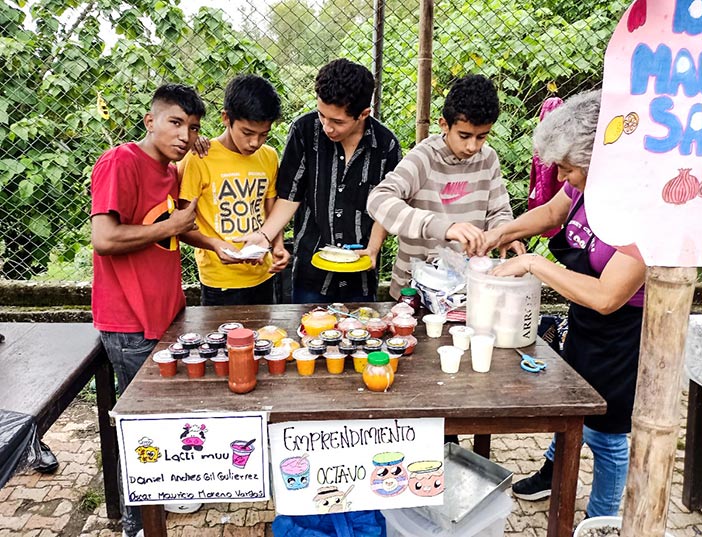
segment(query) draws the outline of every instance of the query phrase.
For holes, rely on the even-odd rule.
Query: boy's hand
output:
[[[277,273],[282,271],[288,264],[291,256],[281,241],[280,244],[275,244],[272,250],[272,255],[273,263],[269,270],[270,273]]]
[[[175,209],[170,215],[168,221],[174,228],[173,235],[176,235],[197,229],[197,226],[195,220],[198,198],[196,196],[185,209]]]
[[[459,241],[464,247],[464,251],[469,255],[473,255],[474,253],[482,248],[485,241],[485,233],[479,228],[472,224],[465,222],[459,222],[453,224],[447,231],[445,239]]]
[[[366,249],[356,250],[356,253],[360,256],[368,256],[371,260],[372,266],[367,270],[375,270],[378,254],[379,252],[376,250],[365,248]]]
[[[481,256],[485,256],[489,254],[492,250],[501,246],[502,239],[502,235],[499,227],[488,230],[485,233],[485,241],[480,249],[475,252],[476,255]]]
[[[267,239],[261,233],[257,232],[253,232],[232,240],[232,242],[239,243],[245,243],[244,246],[256,245],[265,248],[269,248],[269,244]]]
[[[229,249],[233,249],[233,245],[226,241],[219,239],[211,239],[214,243],[212,249],[218,257],[222,264],[226,265],[231,264],[240,264],[244,262],[244,260],[238,259],[233,258],[227,254],[226,254],[224,250]]]
[[[197,155],[201,158],[207,156],[211,144],[210,139],[204,136],[199,135],[192,147],[191,152]]]

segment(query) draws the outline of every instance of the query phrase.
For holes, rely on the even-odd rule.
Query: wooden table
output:
[[[36,420],[38,437],[42,437],[94,375],[96,380],[98,412],[107,513],[110,518],[120,518],[117,473],[117,446],[116,431],[110,424],[108,411],[113,407],[116,400],[112,368],[100,340],[98,332],[88,323],[0,323],[0,334],[5,335],[5,342],[0,345],[0,409],[30,415]]]
[[[472,372],[468,361],[463,362],[459,373],[452,377],[441,372],[436,348],[451,342],[448,333],[437,339],[428,339],[421,321],[415,333],[419,341],[413,356],[402,358],[393,388],[386,394],[356,391],[362,384],[361,376],[353,372],[349,359],[343,375],[329,375],[321,362],[312,377],[299,377],[292,362],[284,376],[270,377],[264,366],[259,374],[257,388],[247,395],[236,395],[230,392],[225,381],[216,377],[209,368],[204,379],[189,380],[182,364],[176,377],[169,379],[160,378],[157,365],[148,360],[118,402],[114,410],[115,415],[202,411],[226,412],[268,409],[270,421],[399,418],[444,417],[446,434],[478,434],[484,447],[489,446],[488,435],[493,433],[556,432],[557,444],[548,531],[550,537],[570,537],[573,531],[574,509],[584,416],[605,413],[606,403],[594,390],[541,340],[528,349],[531,354],[548,363],[547,372],[538,375],[525,372],[519,366],[519,356],[512,350],[495,349],[491,370],[487,375]],[[156,349],[164,348],[184,332],[198,332],[204,335],[227,321],[238,321],[253,329],[270,324],[281,326],[294,334],[302,314],[311,307],[301,305],[277,305],[273,306],[209,307],[189,307],[176,318]],[[165,515],[161,505],[142,506],[146,537],[166,536]],[[392,304],[384,303],[371,305],[385,313]]]

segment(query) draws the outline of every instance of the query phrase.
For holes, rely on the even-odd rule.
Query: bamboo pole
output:
[[[429,132],[431,97],[432,55],[432,50],[434,15],[434,7],[433,0],[420,0],[419,35],[417,94],[416,127],[415,141],[418,143],[428,136]]]
[[[681,377],[689,316],[696,277],[696,268],[648,267],[646,277],[646,293],[636,394],[633,414],[630,465],[627,479],[622,530],[621,537],[662,537],[665,531],[679,424]]]
[[[376,119],[381,120],[382,81],[383,60],[384,48],[384,33],[385,11],[385,0],[374,0],[373,50],[373,71],[375,83],[372,108],[372,114]]]

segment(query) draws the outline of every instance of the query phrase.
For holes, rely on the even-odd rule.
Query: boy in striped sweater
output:
[[[370,194],[367,207],[369,214],[389,232],[398,236],[399,248],[393,269],[390,293],[395,299],[399,297],[400,289],[407,286],[411,278],[411,259],[427,260],[436,257],[438,247],[446,246],[471,254],[480,248],[485,240],[484,231],[498,226],[513,219],[509,198],[501,176],[499,161],[496,153],[485,141],[499,114],[499,103],[496,88],[490,80],[481,75],[468,75],[456,81],[447,96],[439,123],[442,133],[430,136],[414,147]],[[524,245],[515,240],[502,251],[503,256],[508,248],[518,253],[525,253]]]

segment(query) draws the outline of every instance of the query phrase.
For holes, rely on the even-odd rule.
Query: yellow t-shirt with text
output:
[[[200,232],[209,237],[217,237],[228,241],[259,229],[266,218],[264,200],[276,197],[276,182],[278,167],[277,153],[271,146],[264,145],[252,155],[245,156],[225,148],[218,140],[211,140],[211,145],[207,156],[203,158],[189,153],[178,165],[181,178],[180,199],[191,200],[199,196],[196,218],[196,223]],[[268,271],[272,263],[271,255],[267,254],[263,265],[253,265],[248,263],[224,265],[213,251],[195,248],[195,254],[201,283],[211,287],[226,289],[254,287],[273,276]],[[244,245],[232,245],[232,249]]]

